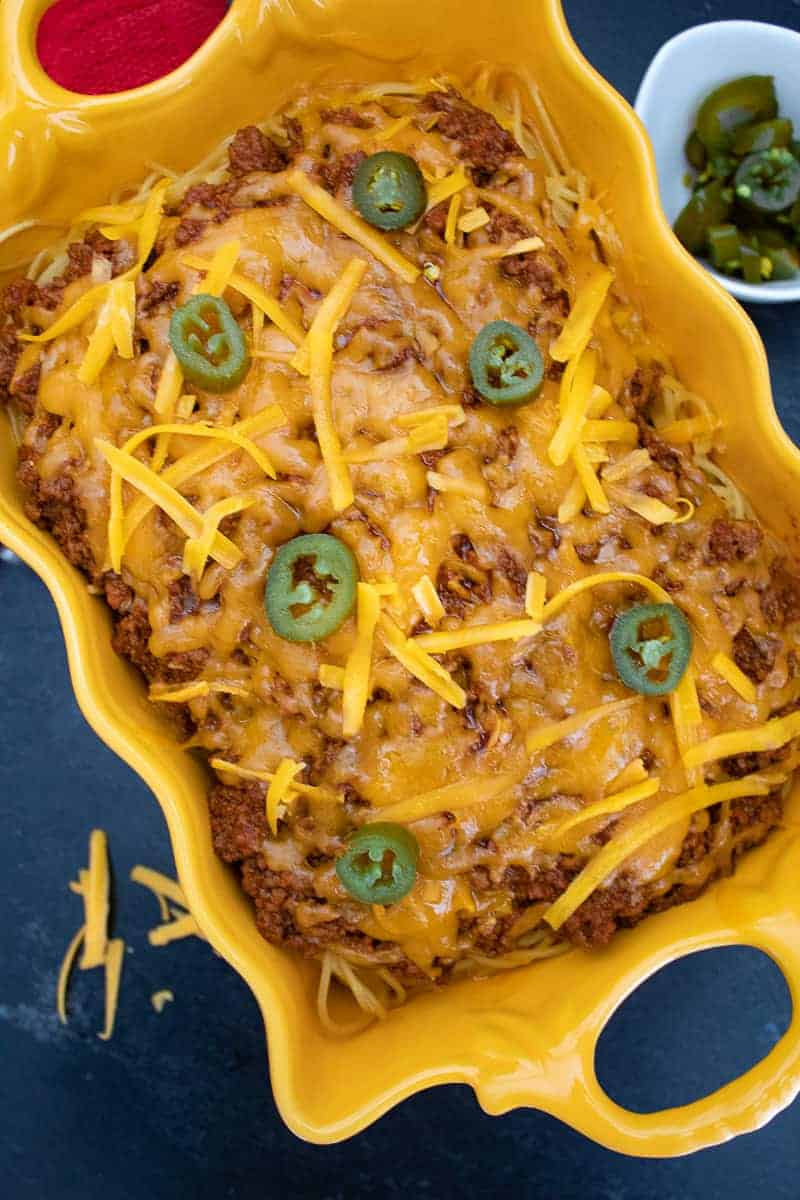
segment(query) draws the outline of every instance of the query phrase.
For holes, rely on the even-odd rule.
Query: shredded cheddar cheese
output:
[[[295,346],[299,346],[305,338],[305,332],[295,320],[285,312],[277,300],[273,299],[261,286],[238,271],[232,269],[226,284],[249,300],[257,313],[267,317]],[[190,253],[182,258],[183,264],[199,271],[209,272],[213,262]],[[254,340],[257,340],[255,324],[254,325]],[[203,289],[207,288],[208,274]]]
[[[542,627],[540,622],[529,619],[516,619],[507,621],[492,622],[481,625],[464,626],[459,629],[426,633],[421,634],[412,640],[427,653],[445,653],[459,648],[507,640],[519,640],[537,635]]]
[[[582,488],[592,509],[598,513],[605,514],[610,512],[610,504],[597,475],[589,459],[585,446],[579,444],[572,450],[572,459]]]
[[[349,451],[342,456],[347,464],[353,465],[388,460],[392,458],[417,454],[445,448],[448,442],[448,424],[446,416],[437,414],[423,423],[416,424],[407,436],[387,440],[376,444],[366,449]]]
[[[586,442],[618,442],[635,446],[638,439],[638,428],[634,422],[612,419],[605,419],[601,420],[585,420],[581,432],[581,441]]]
[[[155,947],[162,947],[174,941],[193,936],[204,940],[202,932],[194,917],[187,913],[153,929],[148,932],[148,942]]]
[[[445,610],[437,592],[434,583],[428,575],[423,575],[411,589],[414,598],[429,625],[437,625],[445,616]]]
[[[661,786],[660,780],[654,777],[624,788],[593,804],[587,806],[558,824],[549,837],[555,842],[568,832],[586,822],[600,817],[613,816],[622,812],[635,804],[656,794]]]
[[[276,777],[274,772],[243,767],[238,764],[232,763],[218,757],[211,757],[210,764],[214,769],[226,772],[233,776],[260,782],[271,783]],[[335,799],[334,794],[323,787],[308,785],[292,779],[292,790],[313,799]]]
[[[682,518],[680,514],[659,499],[615,485],[612,495],[615,500],[634,513],[656,526],[674,523]]]
[[[623,700],[610,702],[576,714],[553,724],[531,730],[526,737],[526,749],[529,754],[538,753],[563,740],[587,729],[597,722],[625,712],[639,703],[641,698],[637,696]]]
[[[160,1015],[163,1011],[167,1003],[174,1002],[174,993],[169,989],[162,989],[155,992],[151,996],[151,1003],[156,1013]]]
[[[548,452],[551,462],[558,466],[563,465],[576,448],[581,440],[583,427],[591,400],[598,357],[591,351],[583,352],[574,372],[565,373],[562,379],[561,400],[561,420],[548,448]]]
[[[361,218],[341,205],[338,201],[301,171],[294,169],[287,174],[286,185],[320,216],[360,245],[407,283],[414,283],[421,272],[385,239]]]
[[[348,308],[366,270],[366,263],[361,259],[355,258],[350,261],[339,279],[319,306],[306,339],[295,357],[294,362],[307,351],[308,357],[313,414],[320,449],[328,474],[333,506],[337,512],[347,508],[353,501],[354,494],[348,470],[343,458],[338,434],[335,427],[332,408],[332,371],[333,335],[337,324]]]
[[[451,246],[455,244],[456,238],[458,217],[461,206],[461,194],[455,193],[450,200],[445,227],[445,243]]]
[[[450,174],[440,179],[435,180],[427,187],[427,211],[448,200],[468,186],[470,181],[461,164]]]
[[[165,360],[159,380],[154,404],[155,412],[160,415],[170,414],[174,411],[183,386],[183,373],[174,352],[170,349]]]
[[[108,942],[107,929],[109,914],[109,874],[107,840],[103,830],[95,829],[90,833],[88,874],[81,888],[85,913],[85,932],[83,952],[80,966],[83,971],[104,964]]]
[[[114,938],[109,941],[104,960],[105,978],[105,1005],[104,1028],[98,1035],[101,1040],[108,1041],[112,1037],[115,1023],[125,951],[125,941],[120,938]]]
[[[278,820],[291,798],[293,782],[296,775],[303,769],[305,764],[285,757],[279,764],[269,785],[266,795],[266,814],[268,825],[274,836],[277,832]]]
[[[544,920],[555,930],[559,929],[590,895],[641,846],[676,823],[705,808],[740,797],[766,794],[769,787],[753,777],[746,777],[740,780],[709,786],[695,787],[650,810],[638,821],[603,847],[545,914]]]
[[[544,575],[534,571],[528,573],[526,582],[525,603],[525,612],[530,619],[541,624],[543,620],[547,584]]]
[[[243,495],[229,497],[213,504],[203,515],[201,534],[196,538],[188,538],[184,546],[183,564],[182,569],[185,574],[199,580],[203,572],[221,521],[231,515],[245,511],[256,502],[256,497]]]
[[[322,686],[335,690],[342,690],[344,686],[344,668],[331,664],[322,664],[319,666],[318,677],[319,681]]]
[[[467,234],[474,232],[488,224],[490,221],[490,216],[486,208],[479,206],[466,213],[458,219],[457,227],[460,232]]]
[[[395,418],[396,424],[403,429],[412,429],[420,425],[426,424],[431,418],[444,417],[449,425],[456,426],[463,424],[466,419],[465,411],[460,404],[446,404],[401,414]]]
[[[520,775],[507,772],[489,776],[472,776],[466,779],[380,807],[378,811],[382,821],[388,820],[406,823],[412,823],[443,811],[454,812],[478,805],[486,800],[492,799],[515,787],[520,782]]]
[[[183,889],[179,883],[157,871],[142,865],[137,865],[130,871],[130,879],[134,882],[145,887],[158,897],[164,897],[188,911],[189,905]]]
[[[368,698],[374,634],[380,611],[380,599],[374,587],[367,583],[359,582],[357,586],[357,632],[355,644],[345,663],[343,685],[343,736],[347,738],[355,736],[361,728]]]
[[[241,443],[235,440],[226,439],[230,444],[213,443],[183,456],[164,471],[161,477],[164,482],[174,488],[181,486],[186,480],[218,463],[238,448],[242,448]],[[249,440],[271,431],[285,423],[286,417],[280,406],[273,404],[266,407],[255,415],[227,428],[227,432]],[[156,505],[148,497],[141,495],[136,498],[125,515],[123,544],[126,544],[141,522]]]
[[[718,674],[722,676],[732,689],[745,701],[752,704],[757,701],[757,690],[755,684],[736,664],[728,655],[719,651],[711,660],[711,666]]]
[[[794,738],[800,736],[800,712],[795,712],[787,716],[772,718],[763,724],[747,729],[718,734],[686,750],[683,755],[683,761],[687,767],[697,767],[707,763],[742,753],[773,751],[781,748]]]
[[[381,613],[378,624],[378,632],[387,650],[416,678],[436,693],[449,704],[457,708],[463,708],[466,704],[466,694],[443,667],[433,659],[412,639],[407,639],[397,625],[387,613]]]
[[[56,995],[56,1007],[59,1020],[65,1026],[68,1020],[68,1014],[66,1005],[69,981],[71,973],[85,934],[85,925],[82,925],[77,931],[70,942],[60,965],[57,982]]]
[[[442,493],[448,493],[466,498],[484,502],[488,501],[488,490],[485,484],[444,474],[433,470],[427,470],[426,475],[427,483],[433,490]]]
[[[153,503],[162,508],[188,537],[199,537],[202,532],[202,518],[191,505],[160,476],[156,475],[143,464],[100,438],[96,438],[95,443],[110,465],[122,478],[147,496]],[[210,554],[227,569],[232,570],[243,557],[237,547],[221,534],[217,532]]]
[[[570,313],[559,336],[550,348],[551,357],[558,362],[568,362],[582,353],[590,339],[594,325],[604,303],[613,279],[613,273],[606,268],[598,268],[590,280],[579,290]]]
[[[221,245],[214,255],[208,266],[203,285],[203,294],[220,297],[228,285],[241,252],[241,244],[239,240],[231,240]]]

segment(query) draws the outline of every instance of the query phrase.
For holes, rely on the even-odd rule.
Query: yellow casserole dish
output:
[[[593,1076],[593,1048],[609,1015],[634,986],[665,961],[706,946],[745,941],[770,951],[792,981],[800,955],[791,905],[792,824],[689,911],[662,914],[590,963],[582,953],[509,976],[425,994],[390,1020],[344,1042],[331,1039],[319,1027],[313,1005],[313,970],[260,942],[245,900],[211,851],[205,812],[198,802],[202,772],[166,735],[137,680],[116,660],[108,645],[106,616],[46,538],[25,520],[13,478],[13,440],[3,438],[2,536],[42,574],[60,607],[78,699],[96,730],[154,786],[167,816],[179,870],[196,917],[212,942],[249,980],[267,1016],[275,1094],[287,1121],[300,1135],[326,1142],[353,1133],[399,1099],[433,1082],[470,1081],[488,1112],[528,1103],[544,1108],[616,1149],[648,1154],[682,1153],[761,1124],[797,1091],[797,1029],[795,1025],[764,1063],[714,1096],[673,1113],[633,1116],[611,1104]],[[740,311],[676,248],[657,214],[653,169],[634,118],[578,57],[554,4],[518,4],[498,31],[489,3],[474,4],[466,30],[464,8],[444,0],[421,14],[397,4],[376,14],[349,3],[265,8],[241,0],[208,44],[180,72],[135,93],[98,99],[72,96],[45,79],[33,56],[35,23],[45,5],[18,0],[4,11],[8,108],[4,116],[9,164],[1,213],[5,227],[19,223],[19,234],[4,247],[6,267],[37,248],[42,231],[27,218],[58,222],[141,174],[141,146],[146,143],[148,158],[179,169],[200,157],[225,133],[272,110],[298,78],[385,78],[388,72],[407,75],[459,69],[479,58],[533,71],[574,160],[608,196],[607,206],[626,243],[622,269],[670,349],[685,382],[711,399],[727,423],[727,466],[748,491],[759,511],[790,545],[797,542],[787,509],[797,456],[774,419],[761,346]],[[754,439],[744,412],[752,412],[761,437]]]

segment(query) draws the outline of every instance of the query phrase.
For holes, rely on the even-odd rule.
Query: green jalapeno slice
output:
[[[681,243],[692,253],[701,253],[705,250],[709,231],[712,227],[724,224],[731,210],[733,193],[723,179],[718,179],[695,191],[676,220],[673,228]]]
[[[265,595],[265,608],[273,630],[281,637],[292,642],[311,642],[323,639],[339,628],[352,611],[355,601],[358,570],[352,551],[336,537],[325,534],[310,534],[297,537],[279,547],[268,573]]]
[[[535,341],[526,331],[511,322],[500,320],[486,325],[477,335],[470,350],[469,365],[474,386],[485,400],[496,406],[517,405],[534,399],[541,387],[544,375],[543,358]]]
[[[716,89],[708,95],[699,109],[696,124],[696,131],[709,153],[713,155],[725,150],[729,147],[737,130],[742,125],[771,120],[777,117],[778,109],[773,77],[754,75],[732,80]]]
[[[423,214],[427,201],[427,194],[423,176],[415,160],[407,155],[389,151],[382,151],[370,156],[361,162],[355,174],[352,189],[353,202],[361,215],[368,223],[382,230],[397,230],[414,223]]]
[[[169,331],[169,340],[187,382],[205,391],[218,393],[228,391],[238,386],[248,371],[250,360],[244,336],[229,307],[222,298],[199,293],[172,314]]]
[[[776,118],[769,121],[758,122],[740,127],[733,138],[732,147],[733,153],[738,156],[743,156],[755,152],[770,149],[774,147],[788,147],[792,139],[793,129],[792,121],[787,118]]]
[[[377,822],[362,826],[348,838],[346,851],[336,862],[336,873],[343,886],[350,895],[365,904],[395,904],[411,891],[416,878],[419,847],[415,836],[405,827],[389,822]]]
[[[692,652],[692,632],[685,617],[677,606],[666,603],[637,605],[617,616],[612,626],[609,638],[612,657],[620,678],[625,685],[642,694],[653,696],[669,694],[678,686],[687,668]]]
[[[749,155],[741,162],[734,176],[734,188],[737,201],[751,212],[763,214],[777,214],[789,209],[800,197],[800,164],[787,148],[776,147]]]

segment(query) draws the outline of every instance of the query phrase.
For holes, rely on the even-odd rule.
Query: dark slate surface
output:
[[[55,611],[43,587],[27,569],[0,561],[0,678],[0,784],[6,832],[0,847],[2,912],[0,1192],[10,1200],[84,1200],[102,1195],[109,1200],[248,1197],[378,1198],[504,1195],[554,1200],[736,1200],[761,1193],[785,1200],[800,1196],[800,1108],[797,1104],[757,1134],[689,1159],[641,1161],[610,1154],[544,1115],[521,1111],[497,1120],[484,1117],[467,1088],[448,1087],[416,1097],[348,1144],[328,1149],[303,1145],[282,1127],[270,1097],[259,1013],[245,985],[202,943],[191,940],[160,951],[147,947],[146,932],[156,916],[154,901],[126,878],[135,861],[172,871],[165,826],[153,796],[90,732],[73,702]],[[731,1078],[769,1051],[786,1026],[791,1006],[783,979],[769,961],[750,949],[735,949],[702,955],[669,968],[641,989],[615,1020],[600,1044],[600,1073],[615,1098],[639,1110],[686,1102]],[[799,0],[714,0],[633,5],[627,0],[567,0],[568,15],[584,52],[630,99],[653,52],[671,34],[699,21],[745,16],[800,27]],[[118,886],[117,925],[129,942],[117,1033],[110,1045],[97,1041],[102,990],[96,973],[79,974],[72,995],[73,1022],[63,1031],[52,1012],[56,965],[78,921],[79,903],[63,886],[85,859],[88,830],[96,824],[108,830]],[[768,347],[778,407],[789,430],[800,440],[800,368],[797,351],[798,308],[772,308],[754,313]],[[176,1001],[157,1017],[148,999],[160,987],[172,987]]]

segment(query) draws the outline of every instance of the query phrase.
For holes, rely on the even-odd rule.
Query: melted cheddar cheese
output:
[[[152,699],[182,710],[192,745],[206,751],[219,778],[210,796],[213,835],[222,856],[241,862],[264,936],[323,956],[325,992],[333,974],[363,988],[356,966],[374,967],[392,991],[463,969],[481,971],[554,953],[562,937],[593,945],[649,909],[698,891],[777,821],[785,748],[800,735],[800,720],[782,714],[795,703],[800,585],[779,541],[746,516],[745,501],[713,462],[714,413],[669,374],[668,352],[614,272],[622,243],[518,90],[505,118],[508,84],[491,94],[493,115],[476,110],[443,82],[360,91],[340,85],[300,94],[267,127],[237,136],[206,189],[156,188],[146,200],[82,216],[132,233],[133,267],[107,283],[68,282],[58,311],[37,312],[26,335],[42,366],[35,406],[24,440],[25,480],[48,523],[117,609],[116,641],[150,677]],[[361,575],[354,614],[320,644],[286,642],[272,630],[263,605],[266,577],[277,548],[300,533],[328,531],[352,548]],[[692,664],[672,698],[631,695],[613,669],[607,633],[618,611],[649,600],[679,604],[694,630]],[[198,290],[223,294],[250,343],[251,369],[233,392],[188,397],[168,336],[171,312]],[[333,869],[349,831],[381,818],[409,825],[421,846],[417,884],[399,905],[371,909],[347,896]],[[517,407],[492,407],[474,390],[467,363],[474,336],[495,319],[523,325],[537,341],[547,369],[537,399]],[[355,211],[349,186],[358,161],[387,145],[415,158],[427,182],[429,207],[416,226],[392,234],[373,229]],[[81,533],[77,551],[46,497],[67,494]],[[89,920],[83,957],[102,962],[106,946]],[[184,931],[180,921],[153,934],[158,945]]]

